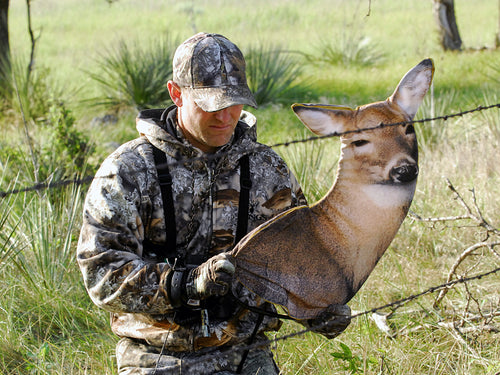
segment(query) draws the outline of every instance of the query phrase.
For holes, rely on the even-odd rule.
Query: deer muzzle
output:
[[[392,168],[389,175],[393,182],[398,183],[408,183],[414,181],[417,177],[419,172],[417,164],[406,164],[396,167]]]

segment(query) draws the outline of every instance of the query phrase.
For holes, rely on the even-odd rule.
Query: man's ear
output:
[[[170,96],[173,102],[177,107],[181,107],[182,105],[182,95],[180,87],[174,82],[172,81],[168,81],[167,86],[169,93]]]

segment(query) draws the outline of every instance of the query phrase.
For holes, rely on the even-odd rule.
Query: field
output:
[[[261,47],[292,59],[295,69],[290,90],[273,91],[257,110],[259,141],[275,146],[292,168],[312,204],[331,187],[339,152],[337,139],[291,143],[310,136],[289,108],[293,102],[314,102],[356,106],[388,97],[406,71],[425,58],[432,57],[436,67],[433,86],[418,113],[416,127],[420,149],[420,175],[411,211],[392,244],[350,305],[355,317],[347,331],[332,341],[302,330],[302,326],[287,321],[279,332],[272,336],[275,356],[284,374],[500,374],[500,187],[499,147],[500,141],[500,95],[500,51],[494,48],[499,16],[498,0],[454,1],[464,51],[444,52],[439,45],[430,0],[313,0],[305,2],[290,0],[215,0],[183,1],[119,0],[109,5],[105,0],[37,0],[31,4],[32,26],[36,40],[35,66],[29,91],[23,84],[31,47],[24,1],[11,1],[9,17],[11,49],[19,80],[16,93],[0,115],[0,266],[0,374],[116,374],[114,348],[117,338],[110,332],[108,313],[96,308],[86,294],[74,257],[88,177],[116,145],[136,137],[135,120],[138,104],[116,96],[112,105],[96,105],[96,101],[110,100],[110,92],[96,79],[103,71],[102,58],[121,52],[118,46],[129,45],[133,51],[155,45],[162,38],[173,45],[198,31],[219,32],[237,43],[249,57]],[[48,182],[59,186],[46,189]]]

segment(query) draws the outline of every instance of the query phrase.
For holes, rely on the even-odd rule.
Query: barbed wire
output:
[[[481,105],[475,108],[455,113],[428,118],[390,123],[381,123],[375,126],[361,129],[350,130],[343,132],[336,132],[322,136],[314,136],[267,145],[257,146],[248,151],[253,152],[269,148],[288,147],[295,144],[307,143],[330,138],[344,136],[350,134],[376,130],[381,128],[413,124],[432,122],[440,120],[447,121],[448,119],[465,116],[465,115],[495,108],[500,108],[500,103],[485,106]],[[0,200],[10,195],[57,188],[73,184],[78,185],[83,185],[91,182],[97,176],[93,175],[89,175],[81,178],[66,179],[58,181],[44,182],[39,182],[33,185],[21,188],[17,188],[4,191],[0,190]],[[219,158],[225,153],[218,153],[216,154],[208,154],[203,156],[187,158],[166,164],[170,167],[176,166],[182,164],[195,162],[199,160],[208,161]],[[100,176],[97,178],[111,178],[115,175],[107,175],[105,176]],[[140,168],[137,172],[143,171]],[[162,165],[157,167],[164,167]]]
[[[500,272],[500,266],[489,271],[469,277],[460,277],[455,280],[438,285],[430,287],[420,292],[398,300],[380,306],[356,313],[351,316],[351,320],[389,308],[398,308],[405,304],[427,295],[458,284],[465,284]],[[218,347],[209,348],[192,363],[200,363],[210,359],[213,354],[218,351],[223,354],[238,351],[243,351],[256,349],[265,346],[271,346],[283,341],[304,335],[310,332],[315,333],[319,329],[323,329],[329,322],[325,322],[284,335],[270,339],[262,340],[256,340],[255,342],[247,344],[241,344],[222,350]],[[178,366],[183,367],[182,364]]]

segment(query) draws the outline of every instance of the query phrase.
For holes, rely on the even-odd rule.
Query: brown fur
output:
[[[246,236],[232,251],[237,265],[236,276],[241,283],[264,299],[284,307],[293,318],[302,319],[314,317],[329,305],[347,303],[361,287],[393,239],[406,215],[412,200],[416,185],[418,153],[416,136],[411,125],[405,124],[356,133],[350,133],[341,137],[342,149],[336,181],[327,195],[314,205],[301,207],[290,210],[257,228]],[[391,97],[384,101],[361,106],[354,110],[326,105],[294,104],[293,109],[302,122],[316,134],[323,135],[376,127],[381,123],[387,124],[407,121],[413,118],[431,83],[434,69],[433,62],[429,59],[423,61],[405,75]]]

